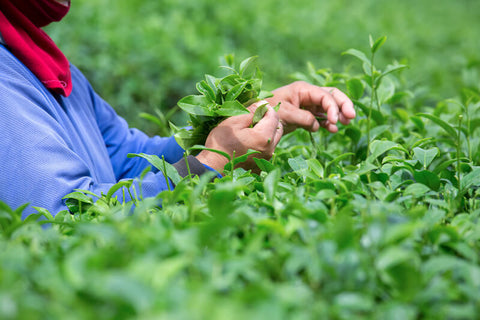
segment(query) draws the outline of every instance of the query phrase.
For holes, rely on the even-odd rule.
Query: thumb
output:
[[[240,129],[249,127],[252,122],[253,118],[253,113],[247,113],[249,114],[244,114],[230,117],[220,123],[218,126],[228,126],[228,127]]]

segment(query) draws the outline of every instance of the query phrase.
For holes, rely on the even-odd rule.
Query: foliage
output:
[[[363,73],[336,73],[329,69],[316,69],[312,63],[306,73],[297,73],[295,77],[321,85],[341,87],[354,99],[358,113],[357,119],[334,135],[322,130],[313,134],[298,130],[284,137],[271,161],[256,160],[262,171],[259,175],[231,166],[223,178],[212,181],[212,176],[178,178],[160,158],[140,154],[175,181],[176,187],[151,198],[123,204],[112,197],[113,192],[129,184],[123,182],[106,195],[94,195],[78,191],[68,196],[74,215],[63,211],[53,216],[45,210],[38,208],[43,219],[37,222],[35,217],[21,222],[22,207],[14,210],[0,202],[0,312],[5,319],[61,318],[66,319],[123,319],[128,318],[177,319],[476,319],[480,311],[480,153],[480,90],[464,90],[460,99],[441,100],[432,106],[423,105],[423,99],[404,86],[402,79],[403,66],[394,63],[381,68],[373,60],[386,38],[371,41],[369,54],[353,48],[345,51],[363,65]]]
[[[237,115],[248,114],[247,106],[265,97],[271,96],[271,94],[261,90],[262,86],[262,75],[256,63],[257,57],[251,57],[246,59],[241,62],[237,71],[235,68],[235,63],[233,55],[227,55],[225,68],[227,72],[224,76],[217,78],[211,75],[206,75],[204,80],[197,83],[196,87],[200,95],[190,95],[183,98],[177,104],[190,118],[189,124],[191,127],[187,129],[183,128],[181,129],[174,127],[176,141],[185,151],[196,145],[203,145],[210,131],[226,118]]]

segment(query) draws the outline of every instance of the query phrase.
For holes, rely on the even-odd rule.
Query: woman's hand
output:
[[[355,116],[355,112],[352,101],[342,92],[338,89],[330,87],[319,87],[302,81],[298,81],[277,89],[272,92],[274,96],[265,100],[274,106],[281,102],[278,113],[281,121],[284,126],[284,132],[288,133],[298,128],[302,128],[313,132],[318,130],[320,125],[333,133],[338,132],[337,122],[339,121],[346,126]],[[319,122],[317,118],[321,119]]]
[[[234,152],[236,157],[246,154],[249,149],[255,150],[261,152],[249,157],[247,161],[238,165],[242,168],[255,170],[257,167],[252,157],[259,158],[270,159],[279,141],[283,134],[283,127],[279,120],[279,116],[271,106],[268,106],[268,111],[264,116],[254,127],[250,128],[252,122],[254,110],[259,106],[268,102],[260,101],[249,107],[250,113],[248,114],[230,117],[222,122],[212,130],[207,138],[205,145],[208,148],[224,151],[232,157]],[[224,156],[207,150],[203,150],[196,156],[199,161],[207,165],[222,173],[224,167],[228,161]]]

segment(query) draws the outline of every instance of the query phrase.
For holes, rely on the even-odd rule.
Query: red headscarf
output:
[[[50,37],[40,28],[45,26],[54,21],[60,21],[68,12],[70,5],[66,6],[53,0],[0,0],[0,32],[6,44],[14,55],[32,71],[46,87],[53,92],[68,96],[72,90],[71,76],[69,66],[69,62]]]

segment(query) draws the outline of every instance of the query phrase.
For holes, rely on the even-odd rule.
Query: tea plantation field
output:
[[[70,40],[60,43],[109,100],[124,116],[148,112],[134,121],[154,131],[170,134],[165,115],[182,125],[185,116],[167,112],[180,98],[195,91],[195,84],[206,73],[217,74],[218,58],[233,51],[239,58],[258,54],[267,90],[286,81],[299,80],[342,89],[355,102],[357,118],[334,135],[324,130],[311,134],[300,129],[283,137],[271,161],[259,160],[260,174],[227,167],[224,178],[212,180],[212,175],[181,179],[168,172],[177,187],[145,200],[138,190],[130,190],[137,200],[124,204],[109,194],[97,195],[79,191],[66,195],[72,212],[52,213],[38,207],[38,214],[21,221],[22,208],[11,208],[0,201],[0,319],[437,319],[478,319],[480,310],[480,108],[479,43],[474,30],[479,30],[477,1],[398,1],[332,2],[300,0],[295,7],[287,1],[243,1],[242,5],[203,1],[164,1],[158,2],[85,0],[72,3],[72,15],[62,23],[49,29],[56,40],[69,36]],[[280,22],[291,18],[301,26],[303,33]],[[139,30],[124,21],[138,15]],[[152,159],[152,165],[165,169],[160,159]],[[93,31],[97,23],[106,29]],[[310,19],[315,11],[319,19]]]

